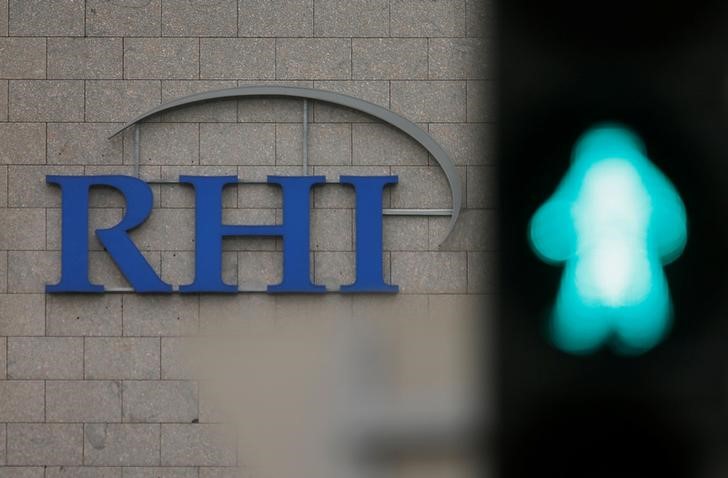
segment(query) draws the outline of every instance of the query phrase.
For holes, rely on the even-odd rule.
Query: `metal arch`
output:
[[[397,114],[382,107],[358,98],[334,92],[302,87],[272,86],[247,86],[235,88],[216,90],[195,94],[176,99],[156,107],[138,116],[112,133],[110,138],[154,115],[172,109],[197,103],[216,100],[255,96],[272,96],[311,99],[338,105],[362,112],[379,119],[403,132],[416,141],[428,151],[437,162],[445,174],[451,190],[452,200],[451,218],[447,232],[447,235],[452,231],[457,220],[462,206],[462,187],[455,165],[443,148],[426,132],[414,123]]]

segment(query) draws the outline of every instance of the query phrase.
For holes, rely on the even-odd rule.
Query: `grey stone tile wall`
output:
[[[488,0],[0,0],[0,478],[231,478],[244,461],[229,430],[215,422],[224,421],[205,399],[205,386],[188,366],[185,351],[192,337],[221,320],[233,320],[247,314],[297,314],[305,321],[325,310],[376,318],[388,313],[433,317],[461,309],[470,299],[494,293],[495,242],[493,237],[496,162],[491,145],[493,69],[488,59],[493,13]],[[456,163],[463,183],[464,209],[455,231],[445,240],[447,217],[384,217],[384,274],[402,289],[397,296],[316,299],[248,294],[235,297],[114,294],[93,297],[45,295],[44,285],[58,280],[60,264],[60,194],[44,182],[47,174],[133,174],[131,135],[107,138],[121,124],[164,101],[207,90],[254,84],[296,85],[319,88],[355,96],[390,109],[418,123],[446,149]],[[303,101],[260,98],[192,106],[149,119],[141,129],[141,177],[174,181],[180,174],[226,174],[261,182],[268,175],[301,173]],[[343,174],[397,174],[401,182],[383,195],[386,208],[450,207],[449,190],[442,171],[421,147],[395,130],[361,113],[310,101],[309,171],[335,181]],[[194,275],[193,193],[188,187],[154,185],[155,209],[149,220],[131,235],[154,269],[175,286],[189,282]],[[354,279],[354,194],[349,188],[330,186],[312,193],[312,276],[333,289]],[[281,241],[273,239],[230,239],[224,243],[224,278],[257,289],[281,278]],[[229,188],[224,194],[224,219],[229,222],[274,223],[281,220],[279,192],[262,184]],[[114,225],[123,213],[123,199],[111,190],[91,193],[91,224],[93,228]],[[90,276],[112,288],[129,286],[90,232]]]

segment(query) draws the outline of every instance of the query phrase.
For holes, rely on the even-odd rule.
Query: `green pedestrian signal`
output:
[[[615,124],[603,124],[590,129],[579,138],[573,150],[571,166],[555,192],[535,213],[530,224],[529,237],[534,250],[546,263],[563,264],[564,269],[549,325],[551,338],[557,347],[567,352],[578,354],[590,353],[607,344],[620,354],[638,354],[649,350],[661,341],[669,330],[672,318],[672,308],[668,284],[662,267],[681,255],[687,240],[687,219],[684,205],[674,186],[647,157],[645,148],[638,136],[626,128]]]

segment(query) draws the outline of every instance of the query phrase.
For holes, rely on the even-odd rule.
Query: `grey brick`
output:
[[[83,430],[81,424],[7,424],[7,461],[9,465],[82,465]]]
[[[304,37],[313,35],[313,0],[270,0],[263,2],[256,0],[239,0],[238,29],[239,36],[246,37]]]
[[[127,336],[187,335],[195,333],[198,328],[198,296],[168,296],[164,295],[158,296],[151,296],[130,294],[124,296],[123,307],[123,333]]]
[[[186,37],[203,36],[237,36],[237,0],[218,0],[210,2],[191,2],[187,0],[163,0],[162,17],[162,36],[182,36]]]
[[[276,124],[276,164],[287,165],[302,165],[303,161],[303,126],[294,124]],[[311,157],[309,152],[309,159]]]
[[[271,165],[275,164],[275,125],[271,124],[251,123],[238,123],[234,124],[201,124],[200,129],[200,163],[215,165]]]
[[[42,122],[65,121],[84,121],[84,86],[83,81],[71,80],[12,80],[9,85],[9,116],[12,121],[38,121]]]
[[[163,424],[161,432],[162,452],[162,464],[176,466],[231,466],[236,464],[236,446],[233,438],[228,430],[217,425],[203,424]]]
[[[41,381],[27,381],[5,380],[0,382],[0,403],[2,403],[2,407],[0,407],[0,421],[5,422],[40,422],[44,421],[44,383]]]
[[[401,293],[464,293],[467,289],[467,279],[466,256],[465,252],[392,252],[392,283],[399,285]]]
[[[495,294],[498,292],[497,279],[497,265],[498,257],[496,252],[467,252],[468,270],[468,293],[480,293]]]
[[[241,181],[246,182],[265,182],[267,177],[270,175],[296,175],[301,171],[300,166],[301,165],[295,166],[278,165],[274,167],[266,166],[240,166],[238,175]]]
[[[470,208],[495,208],[497,205],[497,177],[496,168],[491,166],[473,166],[468,168],[467,173],[467,206]]]
[[[377,39],[352,39],[352,45],[353,79],[406,79],[410,80],[427,79],[428,73],[427,39],[375,38]]]
[[[344,94],[368,101],[377,105],[389,108],[389,82],[385,81],[364,81],[336,80],[334,81],[316,81],[313,85],[317,88]],[[369,122],[376,121],[374,118],[366,114],[335,105],[328,104],[323,102],[314,102],[315,122]]]
[[[60,274],[60,258],[57,253],[53,252],[39,251],[9,251],[8,256],[8,292],[15,293],[24,293],[31,292],[40,293],[45,291],[46,284],[58,282]]]
[[[383,218],[383,248],[388,251],[406,251],[427,250],[429,245],[428,238],[428,218],[424,217],[387,216]]]
[[[355,252],[329,252],[323,251],[314,253],[314,283],[326,286],[328,290],[337,290],[342,285],[354,283],[355,277]]]
[[[385,124],[352,124],[353,163],[359,165],[426,165],[428,161],[428,155],[426,150],[411,138],[398,129]]]
[[[223,38],[202,39],[200,43],[200,74],[201,78],[216,79],[273,79],[275,75],[275,44],[273,39]]]
[[[53,337],[9,337],[8,342],[8,377],[15,379],[81,379],[83,374],[83,338]]]
[[[0,38],[0,77],[4,78],[37,79],[41,79],[45,78],[46,72],[46,41],[42,38]]]
[[[162,369],[161,378],[165,380],[186,380],[195,378],[195,371],[193,365],[190,361],[190,356],[194,343],[191,337],[165,337],[161,339],[161,355]]]
[[[392,190],[392,208],[444,208],[451,207],[451,192],[444,172],[438,166],[424,167],[403,167],[397,166],[392,168],[392,174],[399,176],[399,182]]]
[[[464,82],[444,81],[393,81],[391,85],[391,110],[400,114],[413,121],[420,122],[461,122],[465,120],[466,112],[466,90]]]
[[[91,465],[114,466],[146,466],[159,464],[159,426],[152,424],[109,424],[99,423],[84,425],[85,444],[84,449],[84,463]]]
[[[125,422],[178,422],[189,423],[198,418],[198,397],[196,383],[188,381],[128,381],[123,383],[124,403],[123,417]]]
[[[473,37],[492,36],[495,32],[495,6],[493,2],[489,0],[466,0],[466,6],[467,12],[466,25],[467,35]]]
[[[8,269],[7,256],[7,252],[0,251],[0,293],[7,292],[7,281]]]
[[[493,121],[495,112],[494,103],[494,83],[491,81],[467,81],[467,122],[489,122]]]
[[[41,294],[2,294],[0,297],[0,336],[29,336],[44,335],[45,331],[45,296]]]
[[[180,109],[167,112],[163,114],[163,120],[167,122],[237,122],[237,106],[235,101],[224,100],[196,105],[190,105]],[[223,81],[177,80],[164,80],[162,84],[162,101],[166,102],[197,93],[220,89],[233,88],[237,86],[236,82],[231,80]]]
[[[119,383],[114,381],[47,381],[46,386],[46,418],[48,422],[121,422],[121,387]]]
[[[6,425],[2,424],[0,427],[0,477],[10,476],[10,473],[4,474],[3,471],[8,469],[4,466],[6,463]]]
[[[8,187],[8,170],[7,166],[0,166],[0,207],[7,207]],[[5,282],[1,276],[0,279],[0,290],[4,290],[7,285],[6,280]],[[7,265],[7,261],[4,264],[5,268]],[[4,268],[0,267],[0,271]],[[4,283],[5,287],[2,287]]]
[[[127,468],[123,468],[123,478],[198,478],[198,473],[197,468],[191,467],[159,467],[155,468],[147,467],[129,467]]]
[[[40,250],[45,248],[45,210],[32,208],[15,208],[11,209],[0,209],[0,224],[2,224],[2,228],[0,228],[0,249],[35,250]]]
[[[134,337],[112,338],[93,337],[86,339],[85,354],[85,373],[87,379],[158,379],[160,374],[160,347],[158,338],[138,338]]]
[[[244,290],[259,290],[264,291],[268,285],[279,283],[282,279],[282,252],[242,251],[238,253],[238,287]]]
[[[317,123],[309,125],[308,150],[310,165],[346,165],[351,164],[351,125],[347,124],[327,123]],[[303,141],[302,126],[297,124],[278,124],[276,131],[276,164],[283,165],[302,165],[302,155]]]
[[[4,466],[0,468],[0,478],[44,478],[44,467],[26,467]],[[0,452],[3,456],[5,452],[3,448]]]
[[[478,165],[491,163],[495,161],[492,145],[492,126],[487,124],[451,123],[435,123],[429,125],[429,131],[432,137],[445,149],[456,164],[461,165]]]
[[[58,187],[50,186],[46,183],[46,175],[83,175],[83,166],[10,166],[8,170],[9,198],[9,207],[60,207],[60,191]]]
[[[353,187],[344,185],[328,184],[322,187],[313,189],[315,208],[355,208],[355,196]],[[334,183],[339,181],[342,175],[384,176],[390,174],[390,170],[388,166],[314,166],[314,174],[326,176],[328,183]],[[385,188],[382,201],[384,207],[388,207],[390,203],[390,192],[389,188]]]
[[[428,37],[461,36],[465,35],[465,0],[429,0],[425,2],[421,0],[391,0],[391,21],[390,22],[391,35],[401,37]]]
[[[198,175],[207,176],[211,175],[228,176],[237,176],[237,166],[162,166],[162,180],[178,181],[181,175]],[[191,185],[177,184],[172,185],[164,185],[161,189],[161,203],[162,207],[180,207],[191,208],[195,207],[195,193],[194,189]],[[228,208],[237,206],[237,188],[231,186],[223,189],[223,207]]]
[[[276,41],[276,77],[280,79],[351,79],[351,55],[350,40],[337,38],[327,39],[309,39],[283,38]]]
[[[46,128],[44,124],[40,123],[0,123],[0,163],[5,164],[41,164],[45,162],[46,136]]]
[[[0,121],[7,121],[8,117],[8,80],[0,80]],[[0,0],[0,4],[3,2]]]
[[[87,14],[86,19],[87,35],[92,36],[159,36],[161,31],[161,0],[125,0],[121,2],[113,2],[106,0],[87,0]]]
[[[121,335],[121,296],[109,294],[94,296],[56,295],[47,295],[47,316],[46,323],[48,335],[61,336],[116,336]]]
[[[81,0],[9,0],[9,34],[16,36],[84,36],[84,14],[85,2]]]
[[[53,79],[122,79],[123,53],[122,38],[50,38],[48,42],[48,78]]]
[[[308,142],[309,165],[328,165],[351,164],[351,125],[346,124],[326,123],[317,123],[309,126],[308,133],[309,133]]]
[[[126,123],[134,117],[160,104],[161,99],[160,82],[151,80],[144,81],[140,80],[131,81],[117,80],[88,80],[86,84],[86,121],[94,121],[109,122],[113,121]]]
[[[137,246],[143,250],[160,251],[158,250],[173,251],[185,250],[190,251],[194,250],[194,227],[190,227],[194,222],[194,210],[188,209],[158,209],[147,220],[144,226],[131,232],[130,236]]]
[[[109,139],[109,135],[117,128],[118,124],[94,123],[49,123],[47,127],[48,145],[48,163],[54,164],[122,164],[122,139],[120,135]]]
[[[469,251],[482,250],[496,250],[496,210],[471,209],[462,211],[457,223],[451,233],[445,238],[450,218],[442,217],[430,217],[430,249],[438,248],[442,250],[465,250]]]
[[[434,38],[429,40],[429,71],[431,79],[478,79],[489,78],[492,74],[489,62],[490,52],[486,42],[478,38]]]
[[[8,22],[9,18],[8,5],[8,0],[0,0],[0,36],[8,36]]]
[[[46,470],[46,478],[122,478],[122,468],[118,467],[62,467],[48,467]]]
[[[162,280],[175,286],[190,284],[194,281],[195,267],[195,253],[191,251],[175,251],[173,252],[162,252],[162,272],[161,276]],[[237,254],[234,252],[223,252],[222,275],[223,281],[230,284],[236,283],[237,279]],[[188,321],[180,324],[166,324],[170,327],[173,327],[173,331],[168,335],[187,335],[194,331],[191,323]]]
[[[6,337],[0,337],[0,380],[5,380],[7,377],[6,369],[7,369],[6,363],[7,351],[7,341]],[[2,446],[4,443],[4,439],[0,437],[0,450],[4,451]],[[0,464],[4,464],[4,460],[0,459]],[[2,455],[2,451],[0,451],[0,457],[5,457]],[[4,432],[4,430],[0,430],[0,433]]]
[[[353,217],[353,211],[349,209],[315,209],[311,211],[311,248],[315,251],[353,251],[353,225],[352,221]]]
[[[199,47],[198,40],[193,38],[127,38],[124,43],[124,77],[128,79],[192,79],[198,77],[199,69]]]
[[[314,23],[316,36],[351,37],[387,36],[389,32],[389,0],[351,0],[344,2],[337,0],[315,0],[315,12]]]
[[[169,164],[174,165],[187,165],[199,163],[199,128],[197,124],[189,123],[150,123],[144,125],[140,132],[140,160],[142,164],[151,165]],[[131,137],[125,137],[125,161],[129,163],[132,161],[132,154]]]

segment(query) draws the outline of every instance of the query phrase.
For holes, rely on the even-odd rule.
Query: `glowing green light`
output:
[[[564,263],[564,270],[550,325],[551,338],[563,351],[586,354],[609,342],[619,353],[640,353],[652,348],[665,336],[671,321],[671,301],[663,266],[682,254],[687,238],[687,223],[684,205],[672,184],[646,156],[644,145],[636,135],[624,127],[607,123],[590,129],[576,142],[570,168],[555,192],[536,212],[530,223],[530,240],[535,251],[545,262]]]

